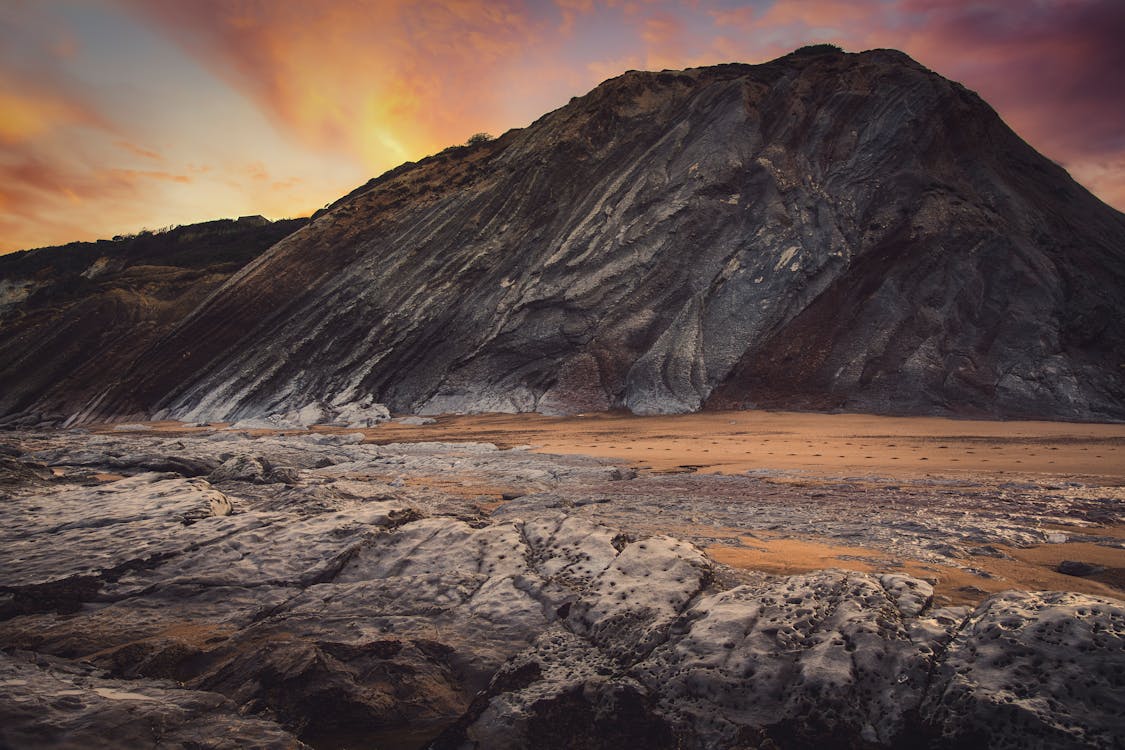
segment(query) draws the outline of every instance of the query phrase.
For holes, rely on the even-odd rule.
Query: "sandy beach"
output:
[[[740,648],[754,661],[722,695],[746,696],[756,682],[744,679],[775,659],[822,664],[824,643],[836,644],[846,665],[849,643],[868,654],[897,654],[863,679],[893,688],[904,684],[901,658],[919,658],[919,680],[931,680],[938,669],[960,676],[957,653],[982,656],[972,669],[1002,670],[1035,658],[1048,675],[1070,668],[1069,685],[1104,667],[1107,694],[1116,694],[1120,637],[1115,632],[1125,596],[1125,425],[890,418],[739,411],[645,418],[611,413],[566,418],[508,414],[391,422],[361,429],[232,429],[172,422],[13,432],[3,456],[13,498],[4,506],[9,620],[0,623],[0,645],[54,654],[64,650],[113,668],[152,669],[209,690],[258,691],[262,680],[296,665],[302,676],[280,697],[310,717],[326,710],[309,686],[329,675],[334,686],[375,678],[399,691],[404,675],[420,675],[416,694],[431,702],[372,736],[368,715],[384,705],[383,692],[352,690],[363,730],[329,725],[304,734],[322,747],[414,746],[454,719],[512,655],[539,653],[527,643],[556,643],[560,627],[583,627],[594,615],[614,625],[597,633],[643,631],[618,626],[636,613],[659,612],[676,652],[693,660],[702,643],[725,664]],[[432,674],[449,674],[447,653],[486,665],[467,689],[445,687]],[[1028,633],[1042,649],[1028,652],[1026,639],[1012,645],[1016,659],[995,657],[994,632]],[[93,695],[158,691],[156,684],[99,682]],[[574,665],[588,665],[591,640],[577,639]],[[28,680],[31,667],[7,666],[13,680]],[[39,543],[46,529],[65,535],[57,545]],[[1060,641],[1058,627],[1089,633]],[[98,573],[73,576],[94,560]],[[946,648],[950,638],[963,639],[961,652]],[[1026,673],[987,678],[1026,681]]]
[[[735,411],[645,417],[626,414],[603,413],[571,417],[549,417],[535,414],[438,417],[435,424],[418,426],[389,423],[367,433],[375,442],[456,441],[486,441],[505,447],[528,445],[539,452],[590,455],[625,461],[642,470],[673,471],[689,469],[730,474],[768,470],[823,476],[860,476],[868,474],[905,479],[933,476],[955,477],[1074,478],[1105,485],[1125,484],[1125,424],[1096,424],[1031,421],[991,421],[767,411]]]

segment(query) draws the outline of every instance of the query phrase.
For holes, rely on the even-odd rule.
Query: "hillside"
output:
[[[132,365],[140,353],[243,265],[307,222],[303,219],[270,222],[257,216],[177,227],[161,233],[144,232],[134,236],[32,250],[0,256],[0,416],[24,414],[28,423],[71,414],[97,395]]]
[[[1125,216],[1097,200],[1057,165],[1032,150],[975,94],[890,49],[851,54],[816,46],[759,66],[732,64],[674,72],[627,72],[518,131],[401,166],[346,196],[238,272],[158,340],[79,413],[83,420],[156,415],[216,421],[283,412],[317,401],[340,405],[373,398],[400,412],[531,411],[567,413],[624,407],[640,414],[759,407],[1093,420],[1125,419],[1125,268]]]

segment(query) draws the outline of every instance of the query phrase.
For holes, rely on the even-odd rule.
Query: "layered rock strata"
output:
[[[240,272],[148,352],[92,413],[109,416],[161,413],[184,419],[233,420],[299,408],[313,399],[342,404],[370,397],[397,412],[533,411],[567,413],[622,407],[644,414],[751,406],[1103,420],[1125,418],[1125,299],[1125,216],[1102,203],[1017,137],[980,97],[892,50],[847,54],[821,48],[801,51],[765,64],[623,74],[519,131],[400,167],[358,189]]]

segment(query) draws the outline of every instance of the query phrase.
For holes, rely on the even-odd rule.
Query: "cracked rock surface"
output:
[[[940,606],[928,582],[895,570],[872,574],[833,569],[786,577],[740,572],[716,564],[701,551],[707,525],[686,520],[701,510],[680,495],[685,478],[642,477],[591,458],[540,455],[479,444],[370,445],[346,435],[253,436],[237,433],[90,435],[75,431],[6,433],[0,520],[0,745],[8,747],[295,747],[482,748],[1005,747],[1114,747],[1125,730],[1125,606],[1120,600],[1077,593],[1003,592],[974,607]],[[999,522],[978,521],[976,537],[964,542],[962,525],[944,531],[950,555],[961,545],[1017,540],[1033,532],[1051,502],[1029,498]],[[753,477],[698,477],[697,498],[724,488],[712,512],[785,518],[767,499],[750,500],[764,487]],[[893,528],[916,514],[906,505],[865,522]],[[932,512],[964,519],[955,498],[934,494]],[[793,528],[819,521],[818,512],[797,504],[787,511]],[[656,532],[658,525],[695,529],[685,539]],[[855,528],[841,519],[835,531],[854,541]],[[263,471],[216,472],[227,465],[264,467]],[[183,473],[151,469],[157,459]]]

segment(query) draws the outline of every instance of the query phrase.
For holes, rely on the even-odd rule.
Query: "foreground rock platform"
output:
[[[971,606],[943,605],[930,582],[898,569],[864,572],[833,569],[781,577],[730,569],[706,555],[707,529],[741,518],[794,530],[811,527],[921,558],[966,564],[972,547],[1033,541],[1047,521],[1089,524],[1082,514],[1122,512],[1093,502],[1061,504],[1029,493],[992,514],[967,514],[964,499],[934,491],[924,517],[913,506],[853,508],[853,519],[839,517],[850,496],[813,503],[774,503],[756,477],[639,477],[627,468],[577,456],[548,456],[478,444],[371,445],[350,434],[250,435],[235,431],[166,435],[135,431],[107,436],[74,431],[7,433],[0,437],[0,745],[7,747],[501,748],[1116,747],[1125,729],[1125,604],[1119,598],[1072,592],[1002,592]]]

